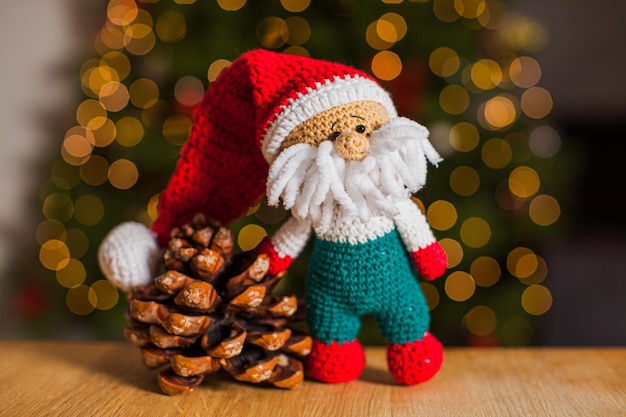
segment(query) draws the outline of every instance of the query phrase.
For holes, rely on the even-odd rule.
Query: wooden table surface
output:
[[[330,385],[307,381],[292,391],[233,382],[227,375],[213,374],[191,393],[170,397],[161,393],[156,382],[156,371],[144,368],[138,349],[124,343],[108,342],[0,341],[0,416],[74,416],[78,417],[97,416],[230,416],[271,417],[317,416],[626,416],[626,348],[447,348],[444,366],[438,375],[426,384],[411,387],[397,386],[386,369],[384,348],[367,348],[368,365],[360,380],[350,383]]]

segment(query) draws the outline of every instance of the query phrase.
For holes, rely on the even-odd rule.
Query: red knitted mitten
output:
[[[431,334],[427,331],[423,338],[414,342],[408,342],[403,345],[399,345],[388,343],[387,348],[387,358],[389,370],[395,379],[402,384],[407,385],[414,385],[431,379],[439,370],[442,364],[443,358],[443,345]]]
[[[443,275],[447,267],[447,257],[445,252],[438,242],[434,242],[428,246],[411,254],[419,273],[421,277],[427,280],[433,280]]]
[[[314,338],[311,352],[306,359],[306,364],[309,372],[312,378],[319,381],[329,383],[338,383],[351,381],[357,379],[362,372],[365,366],[365,356],[363,346],[356,340],[340,344],[335,341],[328,345]]]
[[[268,272],[269,275],[275,275],[288,269],[291,264],[293,260],[290,256],[280,257],[279,253],[275,249],[270,239],[265,239],[259,246],[258,253],[266,254],[269,258],[270,264]]]

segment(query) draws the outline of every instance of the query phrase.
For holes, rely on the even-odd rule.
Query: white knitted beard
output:
[[[332,141],[323,141],[317,148],[304,144],[293,145],[282,151],[270,167],[267,183],[268,204],[276,206],[281,198],[284,205],[296,218],[309,220],[319,235],[325,233],[334,221],[341,221],[357,216],[363,223],[372,216],[383,215],[393,216],[399,212],[394,201],[406,198],[423,187],[426,179],[426,159],[436,165],[441,159],[428,140],[428,132],[426,128],[411,120],[404,118],[393,118],[370,135],[370,147],[367,156],[359,161],[348,161],[339,156]]]

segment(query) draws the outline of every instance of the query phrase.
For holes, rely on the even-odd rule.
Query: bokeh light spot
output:
[[[79,223],[90,226],[94,225],[100,222],[104,215],[104,206],[101,199],[95,195],[87,194],[78,198],[75,203],[74,216]]]
[[[175,10],[167,10],[158,17],[155,30],[158,37],[163,41],[169,43],[175,43],[183,39],[187,32],[186,22],[184,16],[179,12]]]
[[[507,127],[514,123],[518,116],[517,108],[515,103],[509,96],[496,96],[486,102],[482,108],[483,117],[479,120],[484,120],[487,128],[494,130],[502,129]]]
[[[182,115],[174,115],[167,118],[163,123],[162,132],[166,141],[174,145],[180,146],[188,139],[193,123],[191,119]]]
[[[133,105],[141,109],[149,108],[157,102],[159,97],[159,88],[155,82],[146,78],[140,78],[132,83],[129,90],[130,94],[130,100]]]
[[[484,219],[477,217],[472,217],[463,222],[460,232],[461,239],[465,245],[471,248],[480,248],[487,244],[491,238],[491,229],[488,223]]]
[[[431,227],[437,230],[447,230],[454,226],[458,218],[456,209],[452,203],[444,200],[439,200],[432,203],[428,208],[426,216]]]
[[[89,185],[96,186],[103,184],[107,179],[109,166],[108,162],[104,157],[97,155],[92,155],[88,161],[80,167],[80,176],[83,182]]]
[[[501,276],[501,269],[497,260],[488,256],[481,256],[473,261],[470,267],[470,273],[474,279],[476,285],[483,287],[490,287],[497,283]]]
[[[460,264],[463,258],[464,254],[461,244],[457,241],[453,239],[449,238],[442,238],[439,242],[442,247],[446,253],[447,257],[448,268],[453,268]]]
[[[432,52],[429,57],[429,67],[434,74],[445,78],[454,75],[458,70],[460,66],[460,60],[458,54],[453,49],[446,47],[439,47]]]
[[[296,16],[290,16],[285,21],[288,27],[289,36],[287,42],[291,45],[301,45],[308,41],[311,35],[311,29],[308,21],[302,17]]]
[[[70,253],[68,247],[64,242],[57,239],[52,239],[47,241],[40,247],[39,256],[39,260],[44,267],[50,270],[57,271],[64,268],[68,265],[70,258]]]
[[[515,58],[510,64],[508,70],[511,81],[517,86],[523,88],[529,88],[537,84],[541,78],[542,73],[538,61],[533,58],[525,56]]]
[[[78,259],[71,258],[65,267],[56,271],[56,279],[60,285],[66,288],[74,288],[80,285],[85,281],[86,275],[86,271],[84,266]]]
[[[540,119],[545,117],[552,111],[553,103],[552,97],[548,91],[539,87],[531,87],[522,94],[521,101],[521,107],[523,112],[529,117],[535,119]]]
[[[237,240],[239,246],[242,251],[248,251],[253,249],[257,247],[260,242],[267,236],[267,231],[262,227],[258,225],[254,224],[249,224],[244,226],[239,233]]]
[[[281,4],[287,11],[295,13],[301,12],[305,10],[309,7],[311,0],[280,0]]]
[[[73,215],[74,208],[72,201],[69,196],[63,193],[53,193],[46,197],[42,205],[42,212],[47,219],[57,220],[61,222],[69,220]]]
[[[66,296],[66,305],[71,312],[77,315],[88,315],[93,311],[97,302],[96,296],[91,287],[83,284],[70,289],[69,290]]]
[[[475,193],[478,189],[480,185],[480,178],[478,173],[474,168],[467,166],[459,166],[452,171],[449,182],[451,189],[457,194],[463,196],[469,196]]]
[[[495,330],[497,323],[497,317],[494,310],[486,306],[479,305],[472,308],[463,318],[463,323],[468,331],[472,334],[478,336],[486,336],[490,334]]]
[[[121,145],[125,147],[132,147],[140,143],[144,136],[144,129],[141,121],[131,116],[127,116],[119,119],[116,123],[116,135],[115,140]]]
[[[512,149],[508,142],[498,138],[492,138],[484,143],[481,150],[481,157],[485,165],[490,168],[497,169],[503,168],[511,162],[513,155]]]
[[[553,301],[552,295],[549,290],[545,286],[534,284],[524,290],[521,300],[522,308],[528,313],[537,316],[544,314],[551,308]]]
[[[514,169],[509,175],[508,184],[511,193],[520,198],[527,198],[532,196],[539,190],[541,182],[539,176],[535,170],[526,166],[521,166]]]
[[[210,82],[214,81],[218,76],[221,72],[224,69],[231,65],[231,61],[224,59],[219,59],[210,64],[207,73],[207,77]]]
[[[95,295],[95,299],[96,301],[94,305],[96,309],[103,310],[109,310],[114,307],[117,303],[119,299],[119,294],[117,290],[114,285],[110,282],[106,280],[98,280],[91,285],[91,289]]]
[[[256,35],[258,40],[263,47],[270,49],[276,49],[284,45],[289,40],[289,29],[287,23],[282,18],[274,16],[270,16],[259,22],[257,26]]]
[[[559,219],[561,212],[560,206],[558,202],[553,196],[542,194],[533,198],[529,206],[529,216],[534,223],[540,226],[549,226],[555,223]]]
[[[439,100],[440,107],[447,113],[453,115],[457,115],[466,111],[470,104],[470,96],[466,89],[459,85],[448,85],[441,90]]]
[[[110,183],[116,188],[123,190],[128,189],[135,185],[138,179],[138,171],[136,166],[132,161],[125,159],[118,159],[111,164],[109,168],[109,175],[108,175]]]
[[[192,107],[199,103],[204,94],[204,86],[201,80],[193,76],[182,76],[176,83],[174,89],[174,95],[177,101],[184,106],[188,107]]]
[[[462,152],[470,152],[478,146],[480,139],[480,135],[476,126],[468,122],[459,122],[450,129],[449,138],[450,145],[456,150]]]
[[[465,301],[473,296],[475,289],[474,281],[470,274],[462,271],[454,271],[446,278],[445,287],[445,292],[449,298],[455,301]]]
[[[440,302],[440,297],[439,292],[436,287],[432,284],[425,282],[419,284],[423,293],[430,311],[434,310]]]
[[[530,150],[537,156],[543,158],[549,158],[555,155],[559,152],[561,145],[561,139],[559,134],[555,129],[548,126],[539,126],[530,133],[529,142]]]
[[[372,71],[377,78],[386,81],[392,80],[399,76],[402,70],[402,62],[399,56],[395,53],[391,51],[380,51],[372,58],[371,67]]]
[[[218,5],[224,10],[229,11],[236,11],[240,9],[246,4],[246,0],[217,0]]]
[[[475,86],[483,90],[489,90],[494,88],[499,85],[503,77],[502,71],[498,63],[489,59],[482,59],[472,65],[471,70],[471,79]]]

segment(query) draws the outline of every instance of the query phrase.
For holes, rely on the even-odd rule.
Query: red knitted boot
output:
[[[317,339],[313,339],[313,343],[311,352],[306,358],[306,362],[308,370],[312,378],[319,381],[329,383],[338,383],[351,381],[357,379],[362,372],[365,366],[365,355],[362,345],[356,340],[340,344],[334,341],[327,345]]]
[[[440,369],[443,359],[443,345],[431,334],[427,331],[422,339],[402,345],[388,343],[387,348],[387,360],[389,369],[394,378],[403,385],[414,385],[428,380],[434,376]]]

